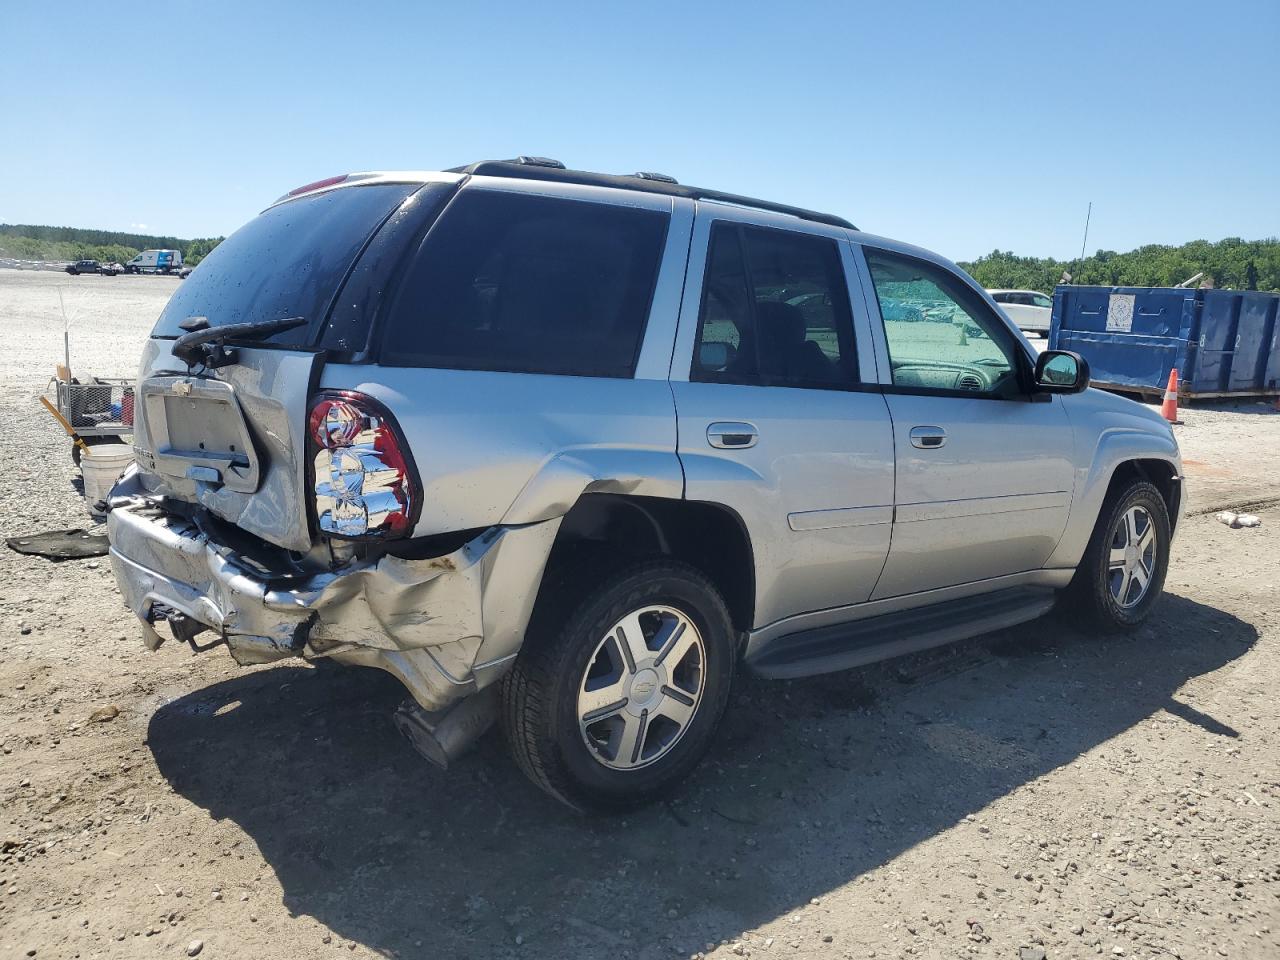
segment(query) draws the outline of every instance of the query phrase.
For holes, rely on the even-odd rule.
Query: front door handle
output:
[[[931,425],[914,426],[910,431],[910,440],[913,446],[923,449],[935,449],[944,446],[947,438],[945,430],[939,426]]]
[[[758,439],[758,433],[755,425],[745,422],[716,422],[709,425],[707,429],[707,439],[710,445],[717,448],[730,449],[746,449],[754,446]]]

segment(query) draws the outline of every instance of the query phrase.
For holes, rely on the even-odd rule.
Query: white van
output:
[[[125,264],[125,273],[160,273],[167,274],[179,270],[183,263],[181,251],[171,249],[165,250],[154,249],[143,251]]]

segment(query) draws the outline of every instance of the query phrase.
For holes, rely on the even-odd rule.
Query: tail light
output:
[[[309,183],[291,190],[279,198],[277,202],[306,193],[342,183],[351,178],[346,174],[326,178]]]
[[[377,538],[403,536],[412,529],[419,506],[418,479],[406,447],[390,414],[373,399],[355,392],[322,393],[314,402],[309,418],[309,438],[315,449],[312,474],[316,516],[321,533],[348,538]]]
[[[279,203],[288,199],[341,184],[371,179],[379,175],[372,173],[352,173],[334,176],[312,182],[291,190],[277,199],[274,203]]]

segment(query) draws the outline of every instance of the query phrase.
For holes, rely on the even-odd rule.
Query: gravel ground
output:
[[[1190,408],[1179,431],[1194,491],[1190,509],[1260,501],[1261,528],[1232,530],[1201,513],[1182,520],[1164,600],[1142,631],[1119,639],[1085,635],[1057,616],[920,657],[802,682],[740,684],[715,753],[674,801],[617,821],[578,818],[523,781],[492,737],[447,775],[424,764],[394,733],[388,716],[402,695],[380,672],[287,666],[240,670],[221,652],[196,656],[172,643],[149,655],[116,596],[106,560],[57,564],[0,551],[0,958],[203,957],[657,958],[748,955],[758,957],[1280,957],[1280,701],[1280,625],[1278,618],[1279,493],[1280,420],[1264,405]],[[18,460],[0,475],[0,527],[5,535],[87,524],[64,437],[33,400],[61,355],[60,287],[72,325],[73,366],[103,375],[130,376],[145,333],[178,281],[148,277],[74,278],[0,270],[0,391]]]

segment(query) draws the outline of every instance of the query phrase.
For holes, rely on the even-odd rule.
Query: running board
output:
[[[1048,612],[1055,603],[1055,591],[1047,587],[1021,586],[988,594],[963,598],[914,609],[884,614],[858,621],[822,627],[778,637],[745,661],[754,674],[773,679],[788,679],[844,670],[920,651],[1032,620]]]

